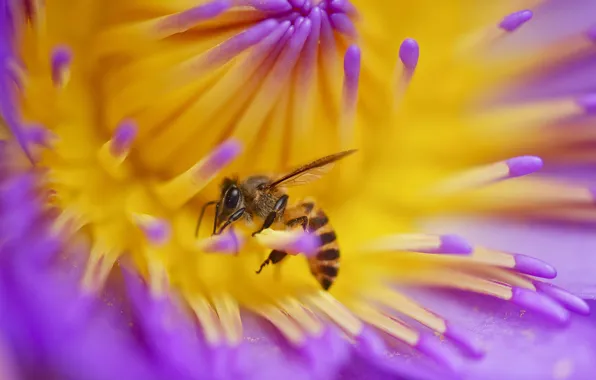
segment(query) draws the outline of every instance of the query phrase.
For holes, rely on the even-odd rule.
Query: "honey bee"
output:
[[[249,223],[255,220],[262,220],[262,226],[252,234],[253,238],[257,234],[270,227],[275,223],[282,223],[288,230],[300,226],[305,231],[316,234],[320,239],[320,245],[315,256],[308,258],[310,270],[321,286],[326,290],[330,288],[338,274],[340,253],[336,235],[325,213],[311,200],[303,200],[292,206],[288,206],[288,197],[285,187],[302,185],[315,181],[331,170],[335,162],[357,151],[348,150],[321,158],[299,167],[287,174],[274,178],[264,175],[252,175],[241,181],[236,178],[224,178],[220,186],[221,194],[219,200],[209,202],[204,205],[200,214],[195,233],[197,236],[200,227],[201,221],[208,206],[216,205],[212,235],[219,235],[229,226],[242,218]],[[288,255],[285,251],[273,250],[255,273],[259,274],[266,265],[279,263]]]

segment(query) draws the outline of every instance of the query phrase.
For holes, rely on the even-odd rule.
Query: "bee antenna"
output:
[[[203,206],[201,210],[200,216],[199,216],[195,231],[195,237],[198,237],[198,235],[200,228],[201,223],[206,210],[209,206],[213,205],[218,203],[218,201],[212,201],[208,202],[204,205]]]

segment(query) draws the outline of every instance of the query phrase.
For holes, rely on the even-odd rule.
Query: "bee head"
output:
[[[221,185],[221,197],[217,206],[216,219],[216,226],[220,227],[229,220],[230,216],[243,206],[243,197],[238,184],[238,180],[235,178],[224,178]]]

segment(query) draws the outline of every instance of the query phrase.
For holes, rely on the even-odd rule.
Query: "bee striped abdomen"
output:
[[[313,203],[307,202],[302,205],[305,212],[309,210],[307,231],[315,234],[320,238],[321,244],[317,253],[314,257],[309,258],[309,264],[311,272],[326,291],[331,287],[338,274],[340,253],[337,237],[326,215],[321,209],[317,209]]]

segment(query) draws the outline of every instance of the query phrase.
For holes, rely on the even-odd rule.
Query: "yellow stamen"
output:
[[[151,294],[156,297],[163,297],[168,289],[169,280],[166,268],[162,262],[163,252],[161,249],[157,249],[150,245],[144,251],[145,255],[145,259],[148,264],[149,282],[149,286]]]
[[[471,121],[472,125],[480,125],[483,127],[478,132],[485,136],[490,133],[497,133],[501,135],[510,133],[514,134],[523,131],[531,131],[533,128],[551,124],[562,119],[584,114],[586,111],[577,101],[577,99],[564,98],[562,99],[546,100],[513,106],[505,106],[484,111],[483,113],[478,115]]]
[[[240,312],[236,300],[228,294],[221,294],[213,297],[213,305],[219,317],[224,335],[228,343],[232,345],[236,345],[240,343],[242,339],[242,323],[240,317]]]
[[[209,184],[222,168],[226,164],[237,155],[239,149],[236,143],[230,140],[222,144],[208,156],[203,159],[185,172],[173,179],[163,184],[155,185],[154,190],[164,205],[172,209],[177,209],[186,203],[208,184]]]
[[[512,286],[524,288],[535,291],[536,289],[533,283],[525,276],[505,270],[500,268],[488,267],[483,266],[479,267],[470,268],[470,273],[479,277],[487,278],[495,280],[502,283],[508,284]]]
[[[292,319],[277,308],[272,306],[265,306],[255,309],[255,311],[271,322],[292,344],[297,345],[304,343],[305,335]]]
[[[300,253],[307,254],[311,252],[302,252],[298,249],[305,245],[300,243],[310,237],[316,239],[315,235],[310,235],[299,228],[288,231],[282,231],[270,229],[267,229],[255,236],[256,239],[259,244],[265,247],[277,250],[285,251],[289,254],[296,255]],[[314,250],[316,246],[313,239],[313,244],[309,244]]]
[[[319,336],[323,331],[323,325],[319,319],[315,317],[311,311],[304,308],[306,307],[294,298],[288,297],[277,302],[280,308],[286,312],[290,316],[307,332],[309,336]]]
[[[96,292],[102,289],[118,256],[118,252],[103,245],[96,244],[92,247],[82,280],[82,285],[83,289],[89,292]]]
[[[415,280],[420,283],[429,286],[442,286],[484,294],[491,295],[495,297],[507,300],[511,299],[512,295],[511,288],[500,284],[457,271],[449,271],[441,270],[440,272],[434,271],[430,271],[418,274]]]
[[[490,265],[507,268],[511,268],[515,267],[515,260],[513,256],[509,254],[502,252],[488,249],[484,247],[475,247],[474,250],[469,258],[476,263],[481,263],[486,265]]]
[[[436,185],[432,189],[432,194],[443,196],[460,193],[464,191],[480,187],[485,185],[508,177],[510,170],[509,166],[504,162],[497,163],[480,167],[461,173],[446,180]]]
[[[405,342],[411,346],[415,346],[419,338],[419,334],[414,330],[407,327],[395,319],[389,317],[381,313],[375,309],[367,305],[361,303],[354,308],[357,315],[364,321],[376,327],[394,337]]]
[[[381,289],[378,291],[373,292],[371,298],[382,304],[408,316],[414,319],[440,333],[444,333],[446,329],[445,321],[422,307],[417,303],[404,295],[388,289]]]
[[[508,33],[494,24],[486,27],[468,34],[460,39],[458,44],[457,51],[462,57],[470,56],[472,50],[485,49],[493,44],[498,40],[505,37]]]
[[[73,234],[81,228],[87,223],[83,216],[73,210],[68,209],[64,209],[60,214],[55,220],[51,227],[51,233],[55,235],[62,235],[69,236]]]
[[[327,316],[350,336],[358,336],[362,330],[362,322],[357,318],[339,302],[329,294],[326,292],[321,291],[313,295],[305,297],[305,301],[323,314]]]
[[[439,235],[415,234],[399,234],[397,235],[385,236],[367,243],[362,249],[368,251],[413,251],[438,249],[441,245],[441,239]]]
[[[113,177],[117,179],[123,179],[127,177],[130,173],[130,169],[127,165],[123,165],[126,158],[125,153],[124,155],[116,156],[111,153],[111,148],[112,142],[111,140],[102,145],[97,154],[97,157],[102,167]]]
[[[213,346],[220,344],[222,338],[220,329],[220,325],[218,321],[218,317],[210,303],[204,297],[188,297],[190,306],[198,319],[202,327],[203,333],[207,342],[208,343]]]
[[[497,184],[492,188],[488,188],[478,195],[494,198],[496,202],[508,205],[517,209],[522,208],[534,208],[538,207],[542,208],[546,205],[568,204],[588,205],[594,203],[594,196],[589,188],[546,179],[527,177],[525,178],[519,178],[515,181],[501,184]]]

